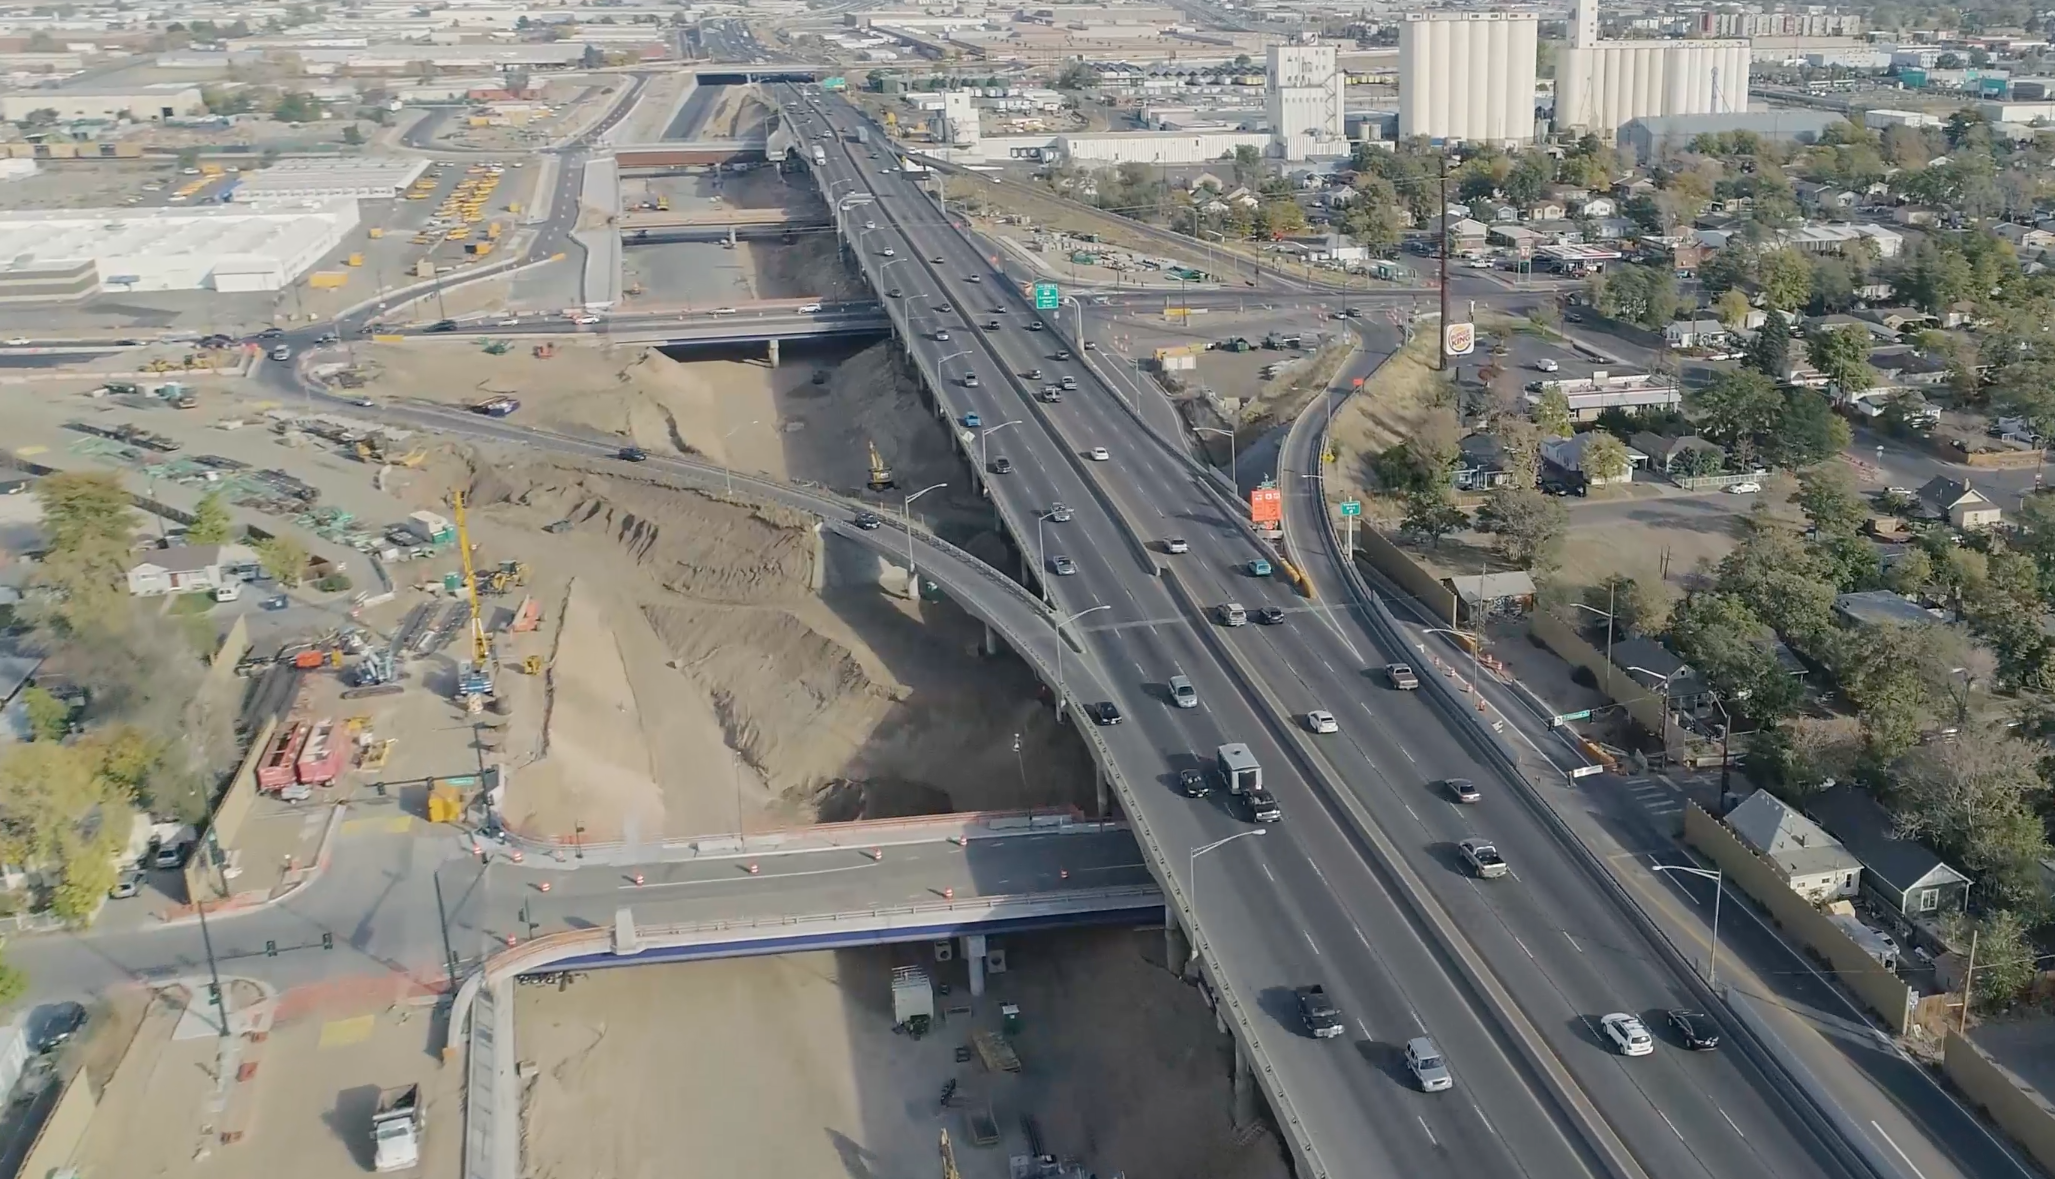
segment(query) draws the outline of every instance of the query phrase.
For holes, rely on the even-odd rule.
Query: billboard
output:
[[[1280,488],[1268,487],[1251,490],[1249,501],[1252,522],[1260,524],[1282,524],[1282,498]]]

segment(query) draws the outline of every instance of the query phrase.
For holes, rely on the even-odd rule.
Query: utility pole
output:
[[[1448,147],[1444,141],[1439,160],[1440,245],[1439,252],[1439,296],[1440,318],[1436,371],[1447,372],[1449,367],[1446,345],[1450,311],[1449,302],[1449,250]]]
[[[1973,982],[1980,929],[1973,927],[1971,944],[1963,984],[1963,995],[1962,1010],[1958,1030],[1959,1034],[1966,1035],[1968,1018],[1973,1000]]]

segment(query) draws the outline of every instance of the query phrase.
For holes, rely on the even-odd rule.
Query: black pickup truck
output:
[[[1296,993],[1301,1017],[1310,1035],[1321,1039],[1340,1037],[1345,1030],[1341,1014],[1327,995],[1322,985],[1310,985],[1297,988]]]

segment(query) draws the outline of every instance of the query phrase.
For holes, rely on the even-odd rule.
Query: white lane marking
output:
[[[1359,941],[1367,950],[1372,948],[1366,936],[1359,925],[1352,922],[1352,928]]]
[[[1424,1023],[1418,1014],[1417,1011],[1409,1006],[1409,1014],[1413,1021],[1416,1030],[1423,1035],[1427,1032]]]
[[[1514,935],[1514,940],[1527,955],[1531,960],[1535,957],[1532,952],[1517,935]]]
[[[1301,932],[1302,936],[1309,946],[1317,956],[1323,956],[1317,945],[1307,931],[1302,928]]]
[[[1424,1116],[1416,1115],[1416,1118],[1432,1144],[1438,1148],[1439,1144],[1438,1140],[1431,1129],[1425,1121]]]
[[[1580,954],[1584,952],[1581,946],[1573,936],[1566,930],[1563,931],[1565,937],[1570,943]]]
[[[1871,1125],[1876,1132],[1898,1155],[1919,1179],[1925,1179],[1924,1173],[1883,1129],[1876,1121],[1872,1120]]]
[[[1420,818],[1410,805],[1406,803],[1405,808],[1414,819],[1417,822],[1421,822]]]
[[[1484,1126],[1488,1133],[1495,1137],[1499,1136],[1495,1128],[1485,1115],[1480,1107],[1479,1108],[1473,1101],[1472,1108],[1478,1119]]]
[[[1409,762],[1417,765],[1417,761],[1408,749],[1403,745],[1399,745],[1400,750]]]
[[[1716,1107],[1738,1137],[1746,1140],[1746,1135],[1722,1107]]]
[[[1681,1132],[1662,1110],[1658,1109],[1656,1111],[1678,1138],[1680,1142],[1684,1142]]]
[[[1320,661],[1330,674],[1338,674],[1330,663],[1323,657],[1322,657]]]
[[[1275,878],[1266,862],[1266,864],[1261,865],[1266,877],[1274,884]]]
[[[1363,1039],[1368,1040],[1372,1038],[1371,1033],[1366,1024],[1359,1018],[1357,1026]]]
[[[1326,882],[1324,873],[1320,868],[1317,862],[1309,860],[1308,863],[1324,885]]]

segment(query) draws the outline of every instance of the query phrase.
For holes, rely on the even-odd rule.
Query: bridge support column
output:
[[[1166,901],[1164,910],[1166,966],[1173,972],[1188,977],[1193,967],[1193,957],[1190,944],[1179,924],[1174,906]]]
[[[1109,806],[1109,780],[1105,770],[1095,770],[1096,816],[1102,820],[1110,817]]]
[[[779,368],[780,362],[780,341],[773,339],[767,342],[767,350],[768,366],[773,369]]]
[[[967,967],[969,993],[974,997],[980,997],[985,993],[986,935],[972,934],[962,937],[962,955]]]
[[[995,630],[988,624],[984,624],[984,635],[983,652],[988,657],[996,656],[1001,652],[1000,639]]]
[[[1257,1118],[1256,1085],[1245,1049],[1238,1041],[1236,1047],[1233,1080],[1234,1105],[1233,1110],[1233,1124],[1238,1130],[1252,1124]]]

